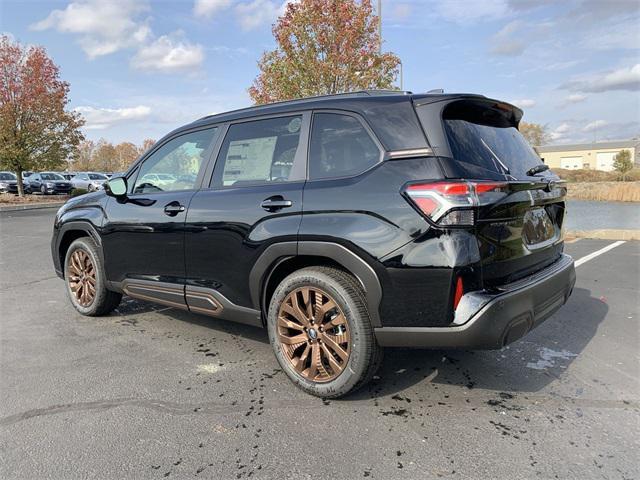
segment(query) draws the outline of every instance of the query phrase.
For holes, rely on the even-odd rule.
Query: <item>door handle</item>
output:
[[[281,196],[276,196],[265,199],[260,205],[265,210],[272,212],[285,208],[288,208],[292,206],[293,202],[285,199]]]
[[[177,201],[173,201],[168,204],[164,207],[164,211],[166,215],[171,216],[175,216],[179,213],[184,211],[185,207],[178,202]]]

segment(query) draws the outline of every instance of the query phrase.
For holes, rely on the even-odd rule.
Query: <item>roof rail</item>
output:
[[[201,118],[201,120],[213,117],[217,115],[243,112],[270,106],[285,105],[292,105],[314,101],[324,99],[328,99],[338,97],[344,98],[383,95],[411,95],[413,92],[407,91],[384,89],[373,89],[369,90],[361,90],[357,91],[313,96],[295,99],[279,101],[265,104],[255,105],[238,109],[205,116]]]

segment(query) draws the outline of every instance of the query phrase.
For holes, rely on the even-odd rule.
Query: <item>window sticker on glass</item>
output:
[[[262,160],[266,158],[272,158],[276,146],[277,136],[266,137],[231,141],[226,158],[223,179],[223,184],[226,186],[231,185],[239,180],[269,180],[270,174],[271,164]]]
[[[302,121],[300,117],[294,117],[289,123],[287,127],[289,132],[291,133],[295,133],[299,131],[301,126]]]

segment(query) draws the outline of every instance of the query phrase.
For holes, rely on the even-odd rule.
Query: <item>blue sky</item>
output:
[[[448,92],[473,92],[510,101],[525,109],[525,120],[548,125],[555,143],[563,143],[633,138],[640,136],[640,0],[477,0],[382,0],[384,49],[395,52],[403,60],[404,88],[418,93],[439,87]],[[257,61],[263,51],[275,47],[270,26],[284,7],[282,0],[82,0],[62,1],[2,0],[0,7],[0,31],[26,44],[42,44],[60,67],[62,77],[71,83],[71,107],[80,110],[88,121],[84,131],[88,138],[140,142],[145,138],[156,139],[177,126],[208,114],[250,105],[247,89],[257,74]]]

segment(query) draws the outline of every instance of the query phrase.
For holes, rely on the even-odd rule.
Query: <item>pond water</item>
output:
[[[640,229],[640,203],[636,202],[612,202],[568,200],[565,230],[571,230],[624,229]]]

